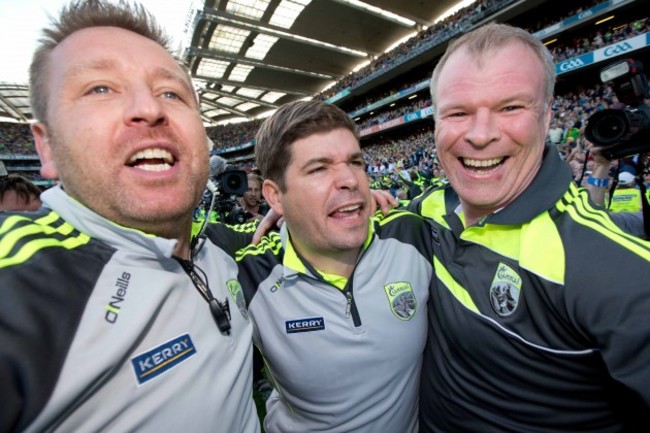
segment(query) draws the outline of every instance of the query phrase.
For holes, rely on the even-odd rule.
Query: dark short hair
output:
[[[43,191],[26,178],[17,174],[9,174],[9,175],[0,177],[0,202],[4,201],[5,193],[9,191],[14,191],[18,197],[22,199],[28,204],[34,197],[38,198]]]
[[[277,184],[282,191],[286,191],[285,172],[292,159],[291,145],[298,140],[315,134],[329,132],[336,129],[343,128],[352,132],[358,140],[358,135],[355,124],[347,114],[337,106],[319,101],[295,101],[281,106],[274,114],[263,122],[256,136],[255,154],[256,165],[260,170],[263,178],[271,180]]]
[[[33,55],[29,73],[30,101],[33,118],[46,123],[48,89],[46,83],[48,71],[50,53],[66,38],[75,32],[89,28],[107,26],[121,28],[135,33],[156,42],[173,56],[170,49],[170,39],[154,18],[141,4],[130,4],[123,0],[116,3],[105,0],[75,0],[63,7],[58,18],[50,17],[51,27],[42,29],[43,36],[39,39],[39,45]]]

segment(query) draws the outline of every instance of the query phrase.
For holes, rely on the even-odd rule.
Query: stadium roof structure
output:
[[[189,65],[201,99],[201,111],[206,125],[238,120],[252,120],[284,103],[317,95],[327,86],[341,79],[361,65],[375,59],[398,42],[433,24],[438,18],[461,0],[414,1],[399,0],[203,0],[184,18],[189,38],[181,55]],[[0,83],[0,118],[9,118],[19,122],[28,122],[32,118],[26,85]]]
[[[27,123],[32,118],[29,100],[29,90],[27,85],[22,84],[0,83],[0,119],[12,119],[18,122]]]
[[[274,109],[280,104],[316,95],[360,66],[377,58],[396,43],[433,24],[435,20],[455,5],[459,0],[419,1],[389,0],[237,0],[205,0],[204,9],[195,15],[191,45],[185,52],[185,57],[199,86],[204,120],[209,123],[227,121],[237,118],[250,120]]]

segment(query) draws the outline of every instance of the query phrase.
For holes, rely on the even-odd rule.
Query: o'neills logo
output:
[[[522,285],[522,280],[518,273],[509,266],[503,263],[499,263],[498,267],[490,287],[490,300],[493,308],[496,313],[503,317],[511,315],[515,310],[518,304]]]
[[[106,306],[105,320],[110,323],[116,323],[119,313],[121,309],[121,305],[124,301],[127,293],[129,282],[131,274],[127,272],[123,272],[121,276],[116,281],[115,285],[116,289],[115,294],[111,298],[109,302]]]

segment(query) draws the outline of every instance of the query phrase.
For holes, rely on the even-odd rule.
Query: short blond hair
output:
[[[487,53],[501,48],[512,42],[519,42],[530,48],[540,60],[544,71],[545,99],[549,105],[552,103],[556,78],[555,64],[551,53],[542,42],[526,30],[506,24],[489,23],[461,36],[450,43],[447,49],[435,67],[433,71],[430,83],[430,89],[432,104],[435,114],[437,102],[436,89],[441,72],[452,54],[462,49],[466,50],[475,57],[477,62],[481,63]]]
[[[60,13],[58,19],[50,18],[51,27],[42,29],[43,36],[39,39],[39,45],[33,55],[29,73],[30,103],[33,117],[42,122],[47,122],[47,102],[49,89],[47,88],[46,81],[49,69],[49,60],[51,52],[65,39],[72,34],[83,29],[98,27],[116,27],[130,31],[154,41],[163,48],[173,57],[170,47],[170,38],[158,24],[153,16],[140,4],[130,4],[123,0],[116,3],[105,0],[75,0],[63,8]],[[187,73],[187,67],[183,71]]]

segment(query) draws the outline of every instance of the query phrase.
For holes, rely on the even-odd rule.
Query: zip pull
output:
[[[345,294],[347,301],[345,315],[346,318],[349,318],[351,315],[352,299],[352,295],[349,291],[345,293]]]

